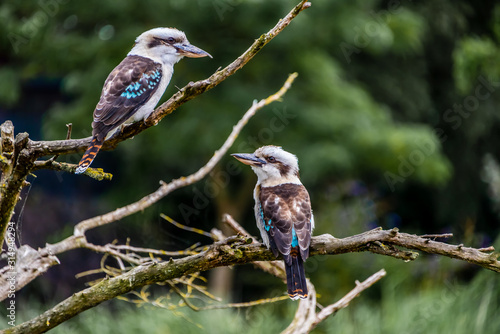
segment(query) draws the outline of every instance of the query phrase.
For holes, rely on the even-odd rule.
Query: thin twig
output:
[[[361,283],[357,282],[355,288],[354,288],[337,302],[333,304],[323,308],[316,316],[316,320],[313,325],[310,329],[314,329],[318,324],[332,314],[343,308],[347,307],[351,301],[355,298],[360,295],[361,292],[367,289],[377,282],[386,275],[386,270],[382,269],[371,276]]]
[[[148,253],[157,255],[172,256],[178,256],[193,255],[198,253],[198,252],[190,250],[190,249],[175,251],[168,251],[156,249],[148,248],[136,247],[128,245],[106,245],[110,248],[118,250],[124,250],[134,252],[144,253]]]
[[[326,307],[322,307],[320,312],[316,313],[316,310],[319,306],[316,297],[316,291],[314,286],[308,279],[307,282],[309,294],[307,299],[300,300],[298,307],[293,320],[290,324],[281,334],[306,334],[310,332],[322,321],[339,310],[348,306],[349,303],[363,291],[368,288],[383,277],[386,274],[384,269],[383,269],[368,278],[368,279],[361,283],[356,280],[356,286],[336,303]]]
[[[66,140],[70,140],[71,139],[72,127],[72,123],[68,123],[67,125],[66,123],[67,129],[68,127],[66,138]]]
[[[201,310],[214,310],[218,309],[237,308],[244,308],[259,305],[278,302],[281,301],[286,300],[290,300],[289,296],[278,296],[280,297],[267,298],[251,301],[250,302],[232,303],[220,305],[212,305],[199,308]]]
[[[139,265],[144,262],[139,260],[138,260],[128,255],[122,253],[116,250],[108,246],[110,245],[103,246],[92,244],[93,243],[86,242],[83,246],[83,247],[94,251],[99,253],[108,254],[118,258],[120,258],[132,264]]]
[[[160,217],[164,219],[173,225],[180,229],[181,229],[195,233],[211,238],[212,235],[208,232],[204,231],[200,229],[195,228],[186,226],[177,222],[170,217],[164,214],[160,214]]]
[[[62,171],[70,173],[74,173],[75,169],[75,165],[73,164],[54,161],[60,155],[55,155],[47,160],[38,160],[34,162],[34,166],[32,170],[34,171],[42,169],[48,169],[58,171]],[[99,181],[106,180],[111,181],[113,174],[105,172],[100,168],[93,168],[87,172],[84,174],[94,179]]]

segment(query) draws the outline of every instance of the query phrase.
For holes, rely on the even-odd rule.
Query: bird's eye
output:
[[[173,44],[175,42],[175,38],[171,37],[169,37],[168,39],[167,37],[167,42],[171,44]]]
[[[271,156],[270,156],[266,158],[268,162],[272,163],[276,162],[276,161],[275,157]]]

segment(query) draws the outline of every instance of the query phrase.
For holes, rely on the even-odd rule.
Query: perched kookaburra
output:
[[[231,154],[239,161],[250,166],[256,174],[258,179],[254,192],[255,206],[255,216],[264,244],[271,249],[275,256],[282,254],[285,263],[288,293],[291,299],[307,298],[308,293],[303,262],[309,257],[309,249],[314,222],[309,195],[299,178],[299,170],[297,157],[277,146],[265,146],[258,149],[252,154]]]
[[[165,91],[172,77],[174,64],[185,56],[194,58],[212,56],[201,49],[190,44],[183,32],[173,28],[155,28],[142,33],[135,41],[135,45],[125,58],[109,75],[104,84],[100,99],[94,111],[92,138],[91,144],[83,156],[76,170],[77,174],[82,173],[89,167],[110,132],[129,120],[134,121],[144,120],[151,114]]]

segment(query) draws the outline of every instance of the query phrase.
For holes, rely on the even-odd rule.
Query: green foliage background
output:
[[[272,105],[252,119],[233,148],[247,153],[264,144],[277,144],[299,156],[302,180],[311,193],[317,226],[315,234],[330,233],[341,238],[380,225],[417,233],[454,232],[453,242],[478,247],[491,244],[498,236],[498,143],[500,70],[499,59],[500,5],[489,1],[349,1],[313,0],[312,5],[238,73],[213,90],[181,107],[157,126],[120,145],[115,151],[100,153],[94,164],[114,174],[113,181],[102,184],[86,178],[44,171],[33,178],[20,223],[21,241],[37,247],[68,235],[76,222],[127,204],[156,189],[159,180],[168,180],[193,172],[208,160],[252,101],[276,92],[291,71],[300,75],[282,103]],[[43,1],[5,0],[0,5],[0,121],[11,119],[19,132],[28,131],[32,139],[64,139],[67,123],[73,123],[73,138],[89,136],[92,112],[106,77],[128,52],[138,34],[156,26],[173,26],[185,31],[191,42],[214,55],[214,59],[185,59],[178,64],[163,101],[188,82],[205,78],[240,55],[258,36],[273,26],[296,3],[276,0],[94,1],[47,0]],[[338,332],[367,332],[366,324],[379,323],[380,333],[405,332],[399,327],[447,290],[462,301],[468,293],[490,299],[473,299],[471,307],[457,302],[444,307],[447,317],[423,321],[450,334],[459,326],[453,315],[459,314],[486,331],[498,332],[499,326],[494,321],[485,325],[474,317],[484,304],[488,315],[498,308],[498,287],[492,273],[477,274],[477,268],[452,261],[424,257],[415,263],[405,264],[367,254],[311,259],[307,270],[326,304],[348,292],[354,280],[364,278],[384,266],[389,272],[383,283],[317,331],[330,332],[325,328],[338,328]],[[208,230],[219,223],[221,213],[229,212],[255,234],[251,193],[255,179],[250,169],[241,167],[227,157],[209,178],[189,188],[180,190],[149,210],[88,235],[95,242],[123,241],[132,235],[131,244],[168,249],[183,249],[196,242],[210,242],[166,225],[158,216],[162,211],[183,224]],[[36,298],[45,308],[85,283],[74,278],[74,273],[99,266],[99,258],[82,251],[64,255],[62,268],[56,268],[20,293],[21,298]],[[282,283],[248,267],[236,268],[232,294],[233,300],[251,300],[267,296],[269,291],[282,289]],[[277,305],[269,315],[277,318],[294,311],[293,307]],[[81,155],[58,158],[76,164]],[[142,310],[147,317],[154,313]]]

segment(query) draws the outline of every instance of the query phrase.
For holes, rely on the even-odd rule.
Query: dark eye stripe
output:
[[[174,44],[180,42],[173,37],[169,37],[165,39],[154,37],[152,41],[148,44],[148,47],[151,48],[155,47],[163,43]]]

